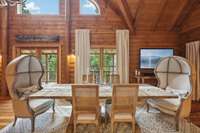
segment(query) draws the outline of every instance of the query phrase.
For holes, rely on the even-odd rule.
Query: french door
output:
[[[117,74],[117,58],[116,49],[106,49],[100,48],[102,49],[91,49],[90,54],[90,73],[95,74],[97,78],[97,81],[98,83],[103,82],[107,82],[111,74]]]
[[[33,55],[37,57],[41,62],[43,66],[44,70],[44,74],[42,78],[42,82],[48,83],[53,82],[58,82],[58,50],[55,48],[19,48],[17,53],[18,57],[20,55]]]

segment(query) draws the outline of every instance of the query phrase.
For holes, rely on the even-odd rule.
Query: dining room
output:
[[[200,12],[200,0],[0,0],[0,133],[200,133]]]

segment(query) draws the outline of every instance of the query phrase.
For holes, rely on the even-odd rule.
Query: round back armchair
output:
[[[41,82],[42,77],[44,72],[42,65],[39,60],[35,57],[30,55],[22,55],[14,59],[7,65],[6,72],[6,79],[9,92],[10,95],[12,99],[14,115],[15,115],[15,120],[13,124],[13,126],[16,124],[17,118],[30,118],[32,123],[31,127],[31,131],[34,132],[34,129],[35,117],[40,114],[45,112],[51,107],[53,107],[53,112],[54,110],[55,100],[49,99],[30,99],[29,96],[30,95],[42,89]]]
[[[175,116],[177,130],[178,128],[178,123],[181,118],[184,118],[189,116],[191,111],[191,103],[192,85],[191,78],[192,72],[190,63],[185,58],[177,56],[173,56],[171,57],[167,57],[160,60],[156,67],[154,71],[156,76],[158,80],[158,87],[167,91],[169,91],[178,95],[179,97],[180,98],[170,99],[148,99],[147,102],[148,107],[147,109],[148,111],[150,106],[160,110],[161,112],[169,114]]]

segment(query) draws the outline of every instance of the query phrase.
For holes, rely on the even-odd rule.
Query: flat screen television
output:
[[[166,57],[173,56],[174,54],[174,50],[171,48],[141,48],[140,51],[140,69],[154,69],[156,65],[161,58]]]

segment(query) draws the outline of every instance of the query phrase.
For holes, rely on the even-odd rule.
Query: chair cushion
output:
[[[29,87],[23,88],[17,88],[17,93],[18,91],[19,96],[27,96],[33,93],[38,91],[38,86],[34,85]]]
[[[130,113],[126,113],[120,112],[122,113],[115,113],[114,115],[114,119],[117,120],[131,120],[133,117],[134,116]]]
[[[147,102],[152,106],[159,109],[160,108],[172,111],[177,111],[179,107],[181,102],[179,98],[176,98],[172,99],[148,99],[148,101]]]
[[[90,113],[86,114],[78,114],[77,119],[79,121],[85,121],[96,120],[96,114],[91,114],[93,113],[89,114]]]
[[[29,101],[29,104],[33,111],[36,112],[41,112],[42,110],[46,110],[50,108],[52,105],[54,101],[51,99],[33,99]]]

